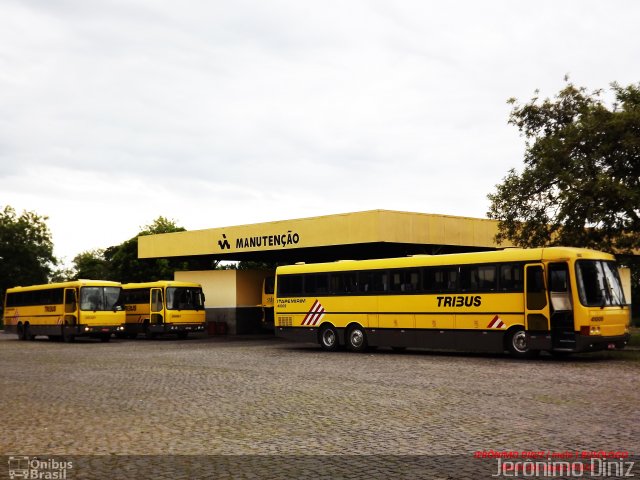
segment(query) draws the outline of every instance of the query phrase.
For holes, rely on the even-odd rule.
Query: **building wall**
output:
[[[181,271],[175,272],[174,277],[175,281],[185,281],[198,283],[202,285],[205,296],[205,305],[207,308],[222,307],[236,307],[236,270],[216,270],[214,271]]]
[[[205,304],[207,315],[207,322],[225,322],[229,334],[242,334],[257,333],[261,331],[262,310],[258,306],[261,302],[262,287],[264,278],[272,273],[265,271],[239,270],[213,270],[211,271],[176,271],[173,278],[177,281],[185,281],[198,283],[202,285],[205,296]]]

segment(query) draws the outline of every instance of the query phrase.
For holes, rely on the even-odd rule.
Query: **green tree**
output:
[[[524,105],[511,98],[508,102],[513,106],[509,119],[510,124],[516,126],[525,140],[524,170],[520,174],[513,168],[496,188],[495,193],[489,194],[490,206],[488,216],[499,221],[496,239],[498,243],[508,240],[519,246],[527,247],[557,245],[568,245],[599,249],[617,254],[637,271],[640,266],[632,253],[640,248],[640,84],[623,87],[615,83],[611,85],[611,93],[615,101],[609,106],[603,99],[603,90],[589,92],[584,88],[575,86],[566,79],[566,85],[554,98],[541,100],[537,95]],[[638,299],[638,275],[634,280],[635,298]]]
[[[50,231],[46,223],[48,217],[39,215],[34,212],[25,211],[19,216],[11,206],[6,206],[0,212],[0,298],[4,299],[4,291],[8,288],[19,285],[30,285],[48,282],[57,263],[57,259],[53,256],[53,244]]]
[[[95,249],[83,252],[75,256],[73,260],[73,272],[70,279],[109,279],[111,276],[109,265],[104,256],[104,250],[100,249]]]
[[[174,259],[138,259],[138,236],[185,231],[183,227],[177,226],[175,222],[164,217],[160,216],[151,224],[143,227],[138,235],[126,241],[119,245],[107,248],[103,255],[108,268],[108,278],[125,283],[161,280],[171,280],[175,271],[187,268],[187,263],[183,261]]]

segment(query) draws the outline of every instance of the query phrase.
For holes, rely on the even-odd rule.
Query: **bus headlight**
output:
[[[581,327],[580,332],[581,335],[590,336],[594,336],[601,335],[600,327],[598,326],[592,325],[594,326],[585,326]]]

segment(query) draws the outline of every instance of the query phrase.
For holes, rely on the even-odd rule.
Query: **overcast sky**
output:
[[[508,125],[509,96],[527,102],[539,88],[542,96],[553,96],[561,87],[566,73],[575,84],[596,90],[616,81],[624,85],[640,81],[640,3],[636,1],[538,0],[532,1],[322,0],[233,0],[1,0],[0,5],[0,204],[48,215],[57,255],[69,262],[80,251],[120,244],[162,214],[189,230],[374,209],[388,209],[479,217],[486,216],[488,195],[511,168],[521,169],[524,143],[515,127]]]

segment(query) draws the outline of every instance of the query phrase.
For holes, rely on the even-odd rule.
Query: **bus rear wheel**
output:
[[[337,349],[338,345],[338,336],[336,331],[334,327],[330,325],[324,327],[321,331],[319,336],[320,344],[323,349],[327,351],[333,351]]]
[[[348,349],[354,352],[361,352],[365,351],[367,347],[367,343],[366,334],[363,328],[359,325],[355,325],[348,329],[347,338],[347,345]]]
[[[26,323],[23,328],[23,337],[22,339],[26,341],[31,341],[35,340],[35,335],[32,334],[31,331],[29,323]]]

